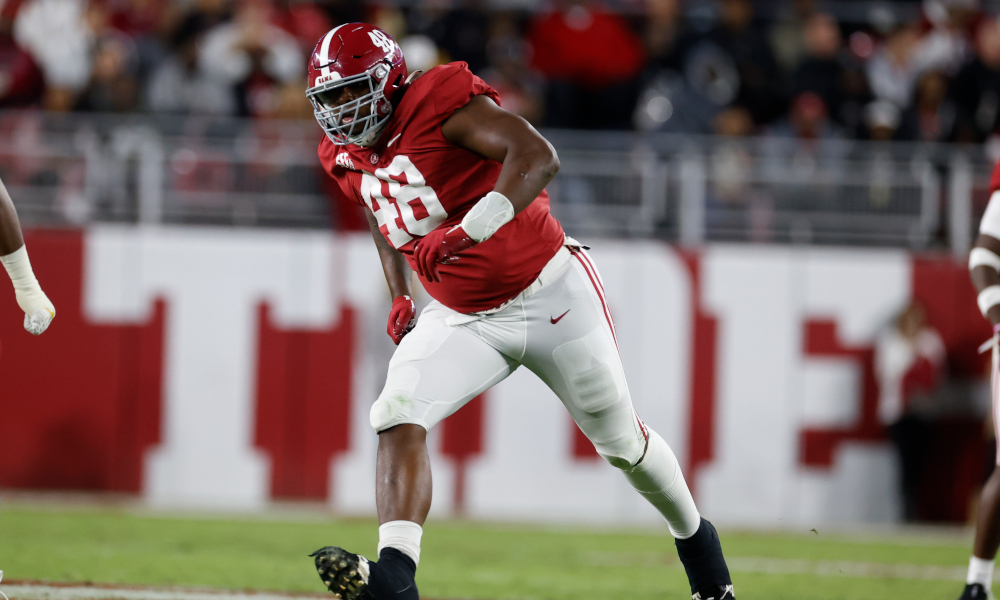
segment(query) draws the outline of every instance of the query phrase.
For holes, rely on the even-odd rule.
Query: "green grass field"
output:
[[[306,554],[324,545],[339,545],[372,556],[378,539],[375,520],[338,520],[317,513],[256,517],[180,516],[125,509],[10,502],[5,497],[0,516],[0,566],[7,580],[39,580],[161,586],[165,585],[314,592],[324,591]],[[603,600],[686,599],[691,595],[665,526],[651,531],[543,527],[432,520],[425,529],[418,585],[424,598]],[[775,533],[720,531],[740,600],[851,600],[896,599],[956,600],[970,549],[968,532],[921,529],[851,534],[807,531]]]

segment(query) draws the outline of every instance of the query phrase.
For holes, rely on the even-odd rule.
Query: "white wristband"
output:
[[[22,246],[13,253],[0,257],[0,261],[4,266],[12,282],[15,292],[18,305],[25,313],[24,327],[30,332],[37,335],[45,331],[55,314],[54,306],[42,290],[33,272],[25,246]]]
[[[981,266],[988,266],[995,270],[1000,271],[1000,256],[988,249],[980,247],[976,247],[971,250],[969,257],[969,269],[970,271],[976,267]]]
[[[491,191],[476,203],[463,219],[462,227],[469,236],[478,243],[488,239],[501,227],[514,218],[514,209],[508,198],[499,192]]]
[[[977,302],[980,310],[984,317],[986,316],[989,309],[998,304],[1000,304],[1000,285],[992,285],[980,291],[977,297]]]

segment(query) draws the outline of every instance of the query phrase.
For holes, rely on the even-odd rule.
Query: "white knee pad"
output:
[[[648,429],[648,445],[645,454],[637,465],[623,470],[630,484],[656,508],[667,521],[669,530],[675,538],[687,539],[696,533],[700,525],[701,518],[688,488],[679,464],[668,444],[655,431]]]
[[[370,410],[370,424],[377,433],[399,424],[408,423],[423,424],[420,418],[421,414],[426,407],[414,399],[414,391],[420,378],[419,370],[411,366],[403,366],[390,370],[389,377],[385,388]]]

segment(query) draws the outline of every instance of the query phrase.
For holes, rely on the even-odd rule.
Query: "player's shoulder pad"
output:
[[[425,120],[430,124],[438,125],[477,95],[488,95],[499,105],[501,100],[495,89],[471,72],[466,62],[453,62],[435,67],[413,82],[404,97],[399,108],[404,118]]]

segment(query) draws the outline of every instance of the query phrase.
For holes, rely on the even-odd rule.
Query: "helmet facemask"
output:
[[[384,92],[390,70],[386,64],[378,63],[366,72],[322,83],[307,90],[307,96],[313,105],[315,117],[333,144],[340,145],[355,144],[361,146],[369,146],[376,141],[392,113],[392,107]],[[367,91],[357,98],[336,106],[332,104],[343,87],[367,83]],[[369,114],[363,115],[363,109],[367,106],[371,108]]]

